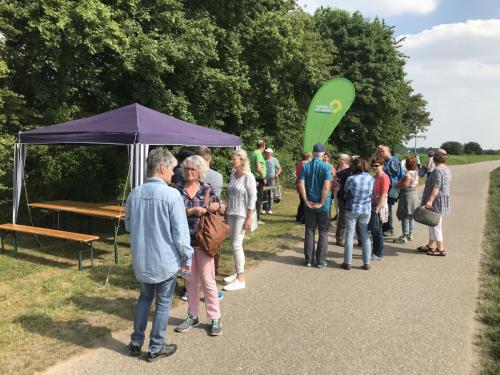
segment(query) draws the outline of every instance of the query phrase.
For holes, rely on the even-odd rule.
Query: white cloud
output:
[[[433,12],[436,8],[440,0],[298,0],[299,5],[305,7],[306,11],[311,13],[321,6],[326,7],[339,8],[351,11],[360,10],[364,15],[371,16],[382,16],[384,17],[406,13],[419,14],[427,14]]]
[[[437,146],[448,139],[463,142],[476,141],[486,148],[500,149],[500,126],[498,126],[498,98],[500,98],[500,51],[497,47],[500,43],[500,19],[493,20],[473,20],[461,23],[439,25],[415,35],[408,35],[403,43],[403,52],[410,57],[406,69],[416,91],[422,93],[429,103],[428,107],[434,120],[425,143],[430,146]]]

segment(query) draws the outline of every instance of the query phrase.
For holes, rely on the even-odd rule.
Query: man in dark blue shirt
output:
[[[331,196],[330,191],[332,176],[331,169],[329,165],[321,160],[326,150],[324,144],[316,144],[313,148],[313,160],[303,165],[300,180],[299,188],[302,199],[306,202],[305,215],[305,240],[304,247],[305,263],[308,268],[312,265],[315,255],[316,261],[316,267],[321,268],[327,266],[326,259],[328,244],[329,213],[331,202]],[[316,227],[318,227],[319,234],[318,243],[314,253],[314,242]]]

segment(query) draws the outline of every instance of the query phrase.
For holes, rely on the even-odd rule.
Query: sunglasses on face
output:
[[[198,171],[194,168],[189,167],[185,167],[184,170],[187,172],[195,172]]]

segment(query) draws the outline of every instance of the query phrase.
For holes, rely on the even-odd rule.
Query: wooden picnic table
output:
[[[65,200],[57,200],[53,201],[39,202],[29,204],[30,207],[49,210],[59,213],[62,212],[72,213],[84,216],[101,218],[102,219],[107,219],[115,221],[114,230],[114,243],[115,263],[118,263],[118,246],[117,239],[120,222],[125,218],[125,207],[120,206],[120,205],[107,202],[101,203],[95,203]]]

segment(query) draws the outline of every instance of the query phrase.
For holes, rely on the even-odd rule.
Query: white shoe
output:
[[[233,282],[225,286],[224,285],[224,290],[227,291],[233,291],[243,289],[245,288],[245,281],[240,281],[237,279],[236,278]]]
[[[266,211],[265,210],[261,210],[261,214],[266,214]]]
[[[271,215],[272,215],[272,210],[269,210],[267,213]]]
[[[229,283],[227,284],[234,282],[236,280],[237,276],[236,272],[235,274],[230,275],[224,278],[224,282]]]

